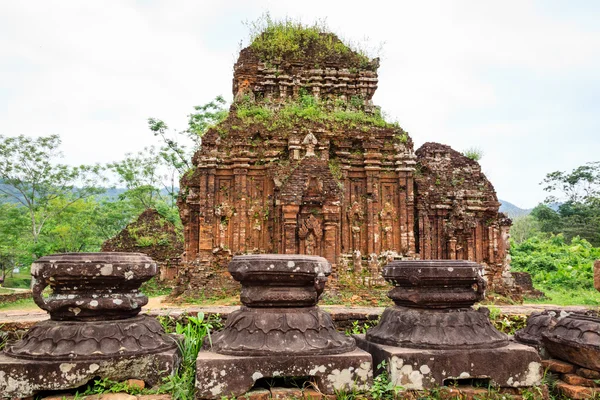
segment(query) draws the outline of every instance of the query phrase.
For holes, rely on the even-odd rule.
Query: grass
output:
[[[561,306],[583,305],[590,306],[600,306],[600,292],[595,290],[585,289],[573,289],[549,288],[539,287],[538,289],[545,293],[545,297],[540,299],[525,299],[524,304],[551,304]]]
[[[0,303],[0,311],[26,310],[35,310],[40,308],[36,305],[31,297],[26,299],[21,299],[13,302],[5,303]]]
[[[14,291],[10,289],[0,287],[0,294],[9,294],[14,293]]]
[[[273,109],[268,103],[256,103],[249,99],[243,99],[237,103],[236,116],[246,125],[257,123],[264,124],[270,130],[290,128],[297,124],[303,124],[311,122],[328,126],[336,126],[350,128],[357,128],[363,126],[372,126],[382,128],[390,128],[399,130],[399,134],[395,135],[395,139],[403,143],[408,141],[408,137],[396,122],[390,123],[385,120],[385,115],[376,108],[371,112],[366,112],[360,107],[353,105],[352,101],[347,103],[329,100],[319,100],[302,89],[297,99],[289,99],[280,109]]]
[[[346,44],[330,31],[324,20],[319,20],[311,24],[304,24],[299,20],[288,18],[280,20],[273,20],[267,12],[255,21],[245,23],[250,31],[250,47],[261,60],[266,62],[278,60],[282,58],[291,59],[310,59],[317,67],[328,59],[333,59],[343,58],[355,68],[374,68],[370,63],[370,58],[365,48],[353,43]]]

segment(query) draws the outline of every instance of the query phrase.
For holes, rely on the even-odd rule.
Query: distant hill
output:
[[[523,209],[505,200],[499,199],[499,201],[501,204],[499,211],[507,214],[511,218],[515,218],[525,216],[529,214],[533,209]]]

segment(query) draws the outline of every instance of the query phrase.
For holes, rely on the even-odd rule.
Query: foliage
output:
[[[578,236],[586,239],[595,246],[600,246],[600,162],[591,162],[579,167],[568,173],[558,171],[547,174],[542,184],[546,185],[543,189],[551,194],[546,200],[546,205],[540,205],[533,210],[532,214],[540,223],[541,231],[555,234],[562,233],[568,239]],[[560,204],[556,212],[547,205]]]
[[[326,126],[332,126],[350,128],[355,128],[367,126],[396,129],[401,132],[394,138],[405,143],[406,139],[402,139],[406,134],[397,123],[390,123],[385,120],[385,116],[377,107],[371,113],[359,108],[354,108],[351,103],[341,103],[329,100],[319,100],[302,89],[297,99],[288,99],[281,108],[274,109],[267,103],[256,103],[247,98],[243,99],[235,104],[236,115],[246,126],[255,123],[265,124],[268,130],[287,129],[309,122]]]
[[[510,335],[514,335],[515,332],[525,327],[527,320],[527,315],[502,314],[500,309],[494,306],[486,306],[490,311],[489,317],[492,323],[496,329],[506,334]]]
[[[474,147],[470,147],[472,148],[465,149],[462,153],[464,156],[474,161],[480,161],[484,154],[482,150],[480,148]]]
[[[213,322],[219,320],[212,318],[204,319],[204,314],[199,313],[197,317],[193,317],[189,316],[185,325],[177,323],[174,330],[178,334],[183,335],[183,339],[179,344],[180,351],[182,356],[182,362],[178,373],[167,378],[161,387],[158,392],[171,394],[174,398],[184,400],[194,400],[194,395],[195,373],[196,359],[206,337],[211,345],[211,339],[210,332],[214,329]]]
[[[257,20],[246,23],[250,33],[250,47],[259,57],[263,61],[275,61],[282,58],[291,59],[312,60],[316,66],[331,58],[344,58],[352,62],[353,67],[369,67],[369,58],[365,49],[354,43],[346,45],[330,32],[324,20],[318,20],[311,25],[303,23],[299,20],[288,18],[281,20],[273,20],[267,12]]]
[[[158,278],[159,278],[157,275],[148,281],[143,283],[140,289],[140,291],[149,297],[155,297],[159,296],[168,295],[172,292],[172,288],[163,284]]]
[[[401,386],[395,385],[395,383],[391,381],[389,375],[387,371],[387,363],[383,360],[377,367],[380,373],[373,379],[373,383],[369,392],[369,397],[376,400],[379,399],[395,399],[397,396],[399,391],[403,389]]]
[[[161,120],[154,118],[148,118],[148,124],[149,128],[155,136],[160,138],[163,144],[158,153],[164,165],[171,169],[171,177],[176,172],[180,177],[193,166],[190,163],[193,153],[199,149],[201,144],[201,138],[209,128],[215,126],[226,118],[228,114],[226,106],[226,102],[222,96],[217,96],[215,99],[203,105],[193,107],[195,111],[188,116],[188,129],[184,131],[170,132],[166,123]],[[191,142],[191,150],[184,142],[186,141]]]
[[[512,266],[514,271],[523,271],[531,274],[534,284],[542,290],[549,288],[558,288],[570,290],[593,290],[593,261],[600,258],[600,248],[595,248],[587,241],[578,237],[568,240],[561,234],[547,238],[535,236],[511,247]]]
[[[104,191],[97,186],[101,179],[102,168],[98,165],[94,166],[83,165],[75,167],[60,164],[56,162],[61,155],[58,149],[61,143],[59,136],[53,135],[36,139],[24,136],[6,137],[0,135],[0,194],[13,200],[25,207],[28,212],[30,223],[29,227],[34,243],[38,241],[40,235],[49,219],[58,216],[79,201]],[[63,200],[57,208],[56,200]]]
[[[538,221],[533,216],[529,215],[513,218],[513,223],[510,229],[510,235],[513,243],[517,244],[517,245],[522,243],[526,240],[536,235],[540,232],[540,225]]]

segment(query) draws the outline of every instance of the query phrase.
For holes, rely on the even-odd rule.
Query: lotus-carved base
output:
[[[371,342],[385,345],[409,348],[446,349],[497,348],[508,345],[508,337],[494,328],[489,319],[489,311],[483,307],[477,310],[471,308],[453,309],[422,309],[394,306],[385,310],[378,325],[368,330],[365,338]]]
[[[554,357],[594,370],[600,371],[600,318],[581,314],[573,314],[559,320],[555,326],[547,332],[542,333],[543,343],[550,354]]]
[[[159,322],[154,318],[146,316],[137,317],[121,320],[85,322],[75,321],[54,321],[50,320],[41,322],[32,327],[21,340],[5,349],[5,354],[12,358],[51,361],[97,360],[157,353],[177,349],[177,344],[173,338],[165,334]]]
[[[243,307],[228,317],[226,325],[223,330],[213,336],[212,345],[212,350],[220,354],[244,356],[285,355],[297,354],[312,355],[338,354],[355,350],[355,340],[337,332],[330,315],[317,307],[295,308],[255,308]]]

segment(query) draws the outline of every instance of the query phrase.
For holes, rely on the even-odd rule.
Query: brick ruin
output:
[[[128,225],[114,237],[104,242],[101,248],[101,252],[125,252],[142,253],[147,255],[157,262],[159,269],[159,274],[158,278],[162,281],[172,281],[176,279],[178,266],[180,263],[183,250],[183,240],[175,225],[162,216],[157,210],[150,208],[144,211],[137,219]]]
[[[234,68],[233,88],[234,100],[227,118],[204,135],[201,148],[193,157],[194,168],[182,178],[179,206],[184,228],[185,246],[178,293],[219,293],[232,287],[232,280],[226,271],[226,264],[234,254],[270,253],[320,255],[333,264],[335,272],[346,271],[380,280],[381,264],[393,259],[464,259],[484,263],[490,287],[502,294],[510,283],[507,248],[510,219],[498,211],[500,205],[492,185],[483,174],[478,163],[444,145],[428,142],[415,152],[411,137],[396,124],[386,123],[371,100],[378,86],[379,59],[370,60],[350,50],[327,52],[310,43],[301,55],[272,57],[251,46],[242,50]],[[330,41],[343,46],[333,34],[321,34]]]

